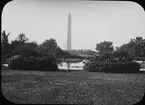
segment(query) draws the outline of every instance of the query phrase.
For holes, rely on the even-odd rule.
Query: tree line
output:
[[[109,41],[104,41],[96,44],[96,49],[101,56],[107,54],[111,53],[110,54],[110,55],[113,54],[115,54],[119,56],[120,57],[124,56],[125,57],[131,57],[133,59],[145,60],[145,39],[144,39],[141,37],[136,37],[135,39],[131,39],[128,43],[124,44],[119,47],[116,47],[114,50],[113,43]]]
[[[18,55],[20,54],[24,56],[46,56],[51,55],[59,57],[64,55],[68,53],[66,52],[64,52],[58,45],[55,39],[46,39],[43,43],[39,44],[36,43],[38,42],[30,41],[29,40],[24,33],[19,34],[15,39],[9,42],[9,37],[10,33],[6,33],[5,31],[2,31],[1,36],[1,57],[3,58],[7,58],[14,55]]]
[[[110,41],[106,41],[100,42],[96,44],[96,50],[97,52],[90,50],[84,50],[80,49],[78,50],[71,50],[67,52],[67,51],[61,49],[58,45],[55,39],[46,39],[43,43],[39,44],[36,43],[38,42],[30,41],[29,40],[24,33],[19,34],[15,39],[10,42],[9,41],[9,37],[10,33],[6,33],[5,31],[2,31],[1,36],[1,57],[3,58],[15,55],[20,54],[24,56],[32,55],[35,56],[45,56],[52,55],[58,57],[64,57],[69,56],[74,54],[75,56],[72,57],[79,57],[79,54],[96,55],[100,54],[98,55],[102,56],[103,55],[114,54],[114,53],[121,57],[130,56],[128,57],[139,58],[144,58],[145,56],[145,39],[144,39],[141,37],[136,37],[135,39],[131,39],[128,43],[124,44],[119,47],[114,48],[113,46],[113,42]]]

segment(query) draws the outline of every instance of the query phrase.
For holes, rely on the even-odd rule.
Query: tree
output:
[[[60,47],[57,47],[56,52],[56,56],[59,58],[64,57],[66,54],[65,50],[64,52]]]
[[[101,42],[96,45],[96,50],[99,51],[99,54],[102,55],[107,52],[112,52],[114,49],[112,45],[113,43],[109,41],[103,41],[105,42]]]
[[[1,36],[1,42],[6,43],[8,43],[8,37],[10,34],[11,33],[6,34],[5,29],[1,34],[2,38]]]
[[[38,46],[37,42],[28,42],[24,45],[26,45],[28,49],[36,49]]]
[[[145,39],[144,39],[141,37],[136,37],[135,39],[131,39],[129,43],[125,44],[124,44],[117,49],[117,51],[124,51],[128,52],[129,56],[132,57],[136,57],[134,58],[139,57],[144,57],[145,55]]]
[[[124,61],[128,60],[129,56],[129,55],[127,51],[114,51],[113,53],[113,57],[116,58],[120,61]]]
[[[135,52],[136,57],[141,57],[145,56],[145,39],[144,39],[141,37],[136,37],[136,39],[134,39],[134,44],[135,42],[134,46]]]
[[[1,50],[2,48],[1,53],[2,56],[9,53],[9,42],[8,37],[10,34],[9,32],[7,35],[5,31],[4,30],[1,34]]]
[[[135,52],[134,45],[124,44],[120,46],[116,51],[119,51],[128,52],[128,53],[130,57],[134,57],[135,56]]]
[[[19,44],[20,46],[20,42],[16,40],[13,41],[12,40],[9,46],[11,46],[9,48],[11,56],[13,51]]]
[[[18,35],[16,39],[19,43],[20,41],[20,44],[25,44],[29,39],[24,35],[26,34],[22,33]]]
[[[51,54],[55,55],[56,54],[56,50],[58,46],[57,47],[57,43],[56,40],[51,38],[52,39],[47,40],[49,39],[47,39],[40,45],[39,46],[36,50],[42,54],[43,56],[47,56],[47,55]]]
[[[10,53],[9,48],[9,42],[8,37],[10,34],[9,32],[7,35],[5,31],[4,30],[1,34],[1,60],[3,64],[5,61],[9,56],[9,51]]]

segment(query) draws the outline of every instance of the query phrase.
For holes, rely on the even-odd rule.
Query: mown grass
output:
[[[63,72],[65,71],[54,72],[50,72],[30,71],[8,70],[2,70],[1,76],[2,75],[1,81],[2,91],[2,92],[5,98],[10,101],[14,103],[27,103],[32,104],[36,103],[49,104],[78,104],[99,105],[131,105],[138,102],[142,99],[143,96],[145,91],[145,74],[127,74],[103,73],[93,72],[77,71]]]

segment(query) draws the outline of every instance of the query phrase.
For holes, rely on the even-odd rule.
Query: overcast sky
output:
[[[38,44],[42,43],[46,39],[55,38],[58,44],[62,49],[66,49],[67,36],[68,16],[69,12],[71,13],[72,23],[72,49],[91,49],[95,51],[96,43],[103,41],[112,41],[114,47],[119,46],[130,41],[130,39],[139,36],[145,37],[145,13],[142,7],[138,4],[133,2],[121,1],[67,1],[37,0],[15,0],[6,4],[3,10],[2,15],[2,30],[4,30],[8,33],[11,33],[9,37],[10,40],[14,40],[18,34],[23,33],[32,41],[36,41]]]

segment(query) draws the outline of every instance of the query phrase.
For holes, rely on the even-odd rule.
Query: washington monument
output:
[[[71,50],[71,14],[69,12],[68,19],[68,24],[67,37],[67,50]]]

